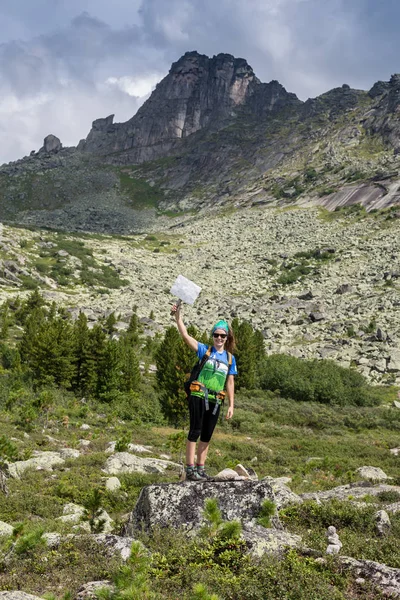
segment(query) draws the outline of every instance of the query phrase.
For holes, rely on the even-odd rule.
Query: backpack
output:
[[[197,380],[204,366],[211,354],[212,346],[208,346],[207,350],[201,361],[199,360],[194,366],[187,379],[184,383],[184,389],[188,399],[191,392],[190,387],[192,383]],[[229,368],[232,363],[232,354],[227,351],[228,362]]]

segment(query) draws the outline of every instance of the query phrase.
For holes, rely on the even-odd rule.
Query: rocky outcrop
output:
[[[374,86],[371,91],[375,98],[378,91],[381,92],[378,96],[378,101],[364,125],[367,131],[372,134],[380,133],[386,143],[393,147],[396,153],[400,153],[400,124],[399,120],[400,104],[400,74],[393,74],[388,84],[380,82]]]
[[[238,520],[244,523],[254,523],[260,513],[262,503],[266,500],[274,501],[278,510],[290,503],[301,502],[300,498],[289,490],[284,500],[275,494],[271,485],[265,481],[257,482],[249,480],[238,481],[204,482],[197,483],[187,482],[174,484],[152,485],[143,488],[135,507],[124,530],[124,534],[134,536],[136,532],[142,529],[149,531],[158,526],[162,527],[183,528],[190,532],[201,527],[203,520],[204,501],[209,498],[217,499],[222,518],[226,520]]]
[[[60,139],[54,135],[50,134],[44,139],[44,143],[42,148],[39,151],[39,153],[54,153],[58,152],[62,149],[62,145]]]
[[[393,568],[383,564],[368,560],[358,560],[354,558],[344,556],[340,558],[341,565],[348,569],[360,579],[359,583],[362,584],[367,580],[378,586],[388,597],[395,598],[400,598],[400,569]]]
[[[108,458],[105,465],[104,470],[107,474],[113,475],[117,475],[121,473],[131,473],[135,472],[146,473],[163,473],[168,467],[178,471],[181,469],[181,465],[166,460],[151,458],[144,458],[125,452],[117,452]]]

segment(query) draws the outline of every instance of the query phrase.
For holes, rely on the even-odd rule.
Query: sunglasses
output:
[[[227,335],[226,334],[214,333],[213,332],[213,337],[216,338],[226,339],[227,337]]]

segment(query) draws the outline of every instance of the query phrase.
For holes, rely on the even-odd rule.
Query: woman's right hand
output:
[[[180,316],[181,312],[181,305],[180,303],[176,303],[172,306],[171,311],[171,315],[175,317],[176,320],[178,320]]]

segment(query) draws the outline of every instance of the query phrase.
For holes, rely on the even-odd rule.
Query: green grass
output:
[[[162,191],[156,186],[151,186],[146,180],[132,176],[128,169],[124,168],[119,169],[120,187],[121,191],[129,201],[129,205],[133,208],[137,209],[152,208],[157,208],[159,201],[163,199],[164,195]]]

